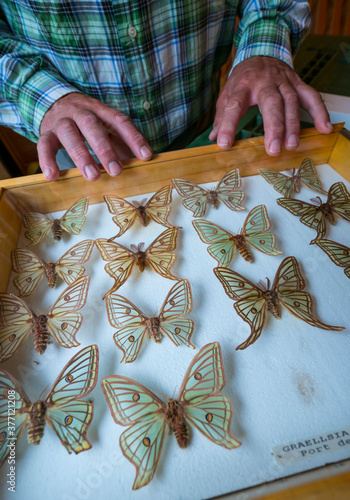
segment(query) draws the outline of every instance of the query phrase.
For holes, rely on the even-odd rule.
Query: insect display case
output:
[[[2,293],[19,295],[14,282],[19,273],[12,270],[11,251],[20,247],[27,256],[32,251],[41,259],[59,262],[76,245],[82,245],[90,258],[82,263],[90,280],[89,289],[80,302],[82,321],[74,345],[59,344],[53,336],[41,356],[34,348],[31,333],[0,367],[15,377],[31,402],[39,400],[55,406],[55,397],[61,388],[61,373],[69,381],[80,354],[98,349],[84,397],[88,425],[80,433],[85,436],[77,455],[69,454],[53,424],[47,425],[39,447],[26,443],[25,430],[16,442],[13,465],[6,460],[0,470],[2,498],[10,498],[13,480],[17,494],[35,499],[39,491],[53,499],[101,498],[113,494],[125,498],[209,498],[232,494],[252,498],[281,490],[298,491],[299,498],[309,498],[314,490],[330,495],[335,488],[345,488],[349,481],[350,431],[350,405],[346,390],[349,385],[349,279],[318,244],[309,245],[318,233],[275,202],[283,196],[259,174],[259,169],[283,171],[298,169],[306,157],[312,160],[325,192],[338,182],[350,189],[350,142],[338,124],[330,135],[321,135],[314,129],[303,130],[298,149],[272,159],[265,153],[263,138],[238,141],[229,151],[219,150],[215,145],[157,155],[151,162],[126,161],[122,175],[113,179],[104,172],[98,182],[87,183],[76,170],[64,171],[57,181],[49,183],[40,175],[1,181],[0,214],[1,235],[0,284]],[[198,380],[202,377],[198,364],[208,349],[218,383],[210,396],[225,405],[226,445],[194,425],[184,431],[189,443],[185,450],[180,449],[160,417],[154,417],[161,430],[154,470],[138,491],[132,491],[137,464],[129,458],[133,445],[129,440],[121,451],[118,440],[125,430],[113,413],[113,383],[139,384],[131,396],[136,406],[142,390],[150,399],[149,404],[168,409],[177,396],[181,406],[197,412],[200,396],[189,384],[192,367]],[[228,268],[259,289],[270,288],[277,275],[285,276],[283,261],[297,270],[298,284],[292,292],[306,291],[312,299],[312,315],[305,319],[283,308],[279,321],[268,313],[253,343],[236,350],[250,336],[252,325],[237,313],[236,305],[212,269],[223,267],[207,250],[208,246],[201,232],[206,223],[202,219],[234,235],[245,233],[252,239],[252,263],[243,259],[236,248]],[[187,210],[182,196],[173,188],[167,226],[154,219],[145,227],[137,220],[120,234],[105,201],[117,196],[144,207],[156,192],[172,184],[172,179],[183,179],[212,190],[228,172],[237,168],[242,182],[239,204],[246,209],[232,210],[223,203],[215,211],[209,204],[200,219]],[[111,275],[98,244],[80,243],[101,240],[105,248],[110,238],[112,247],[130,257],[132,247],[154,248],[164,231],[172,235],[171,272],[158,273],[152,266],[139,273],[136,266],[118,282],[118,268]],[[46,219],[65,217],[78,200],[90,198],[80,234],[65,232],[57,244],[49,235],[30,248],[23,223],[33,213],[45,214]],[[128,327],[115,313],[121,303],[125,314],[141,318],[158,318],[164,327],[162,341],[146,334],[141,348],[130,355],[119,332]],[[21,298],[33,314],[54,317],[63,300],[69,302],[74,294],[66,291],[70,284],[60,279],[52,290],[43,278],[31,295]],[[350,248],[350,222],[336,215],[335,226],[327,224],[326,239]],[[249,228],[257,213],[271,224],[257,242]],[[328,196],[303,187],[293,197],[307,204],[318,195],[324,204]],[[180,323],[174,323],[170,310],[179,292],[185,299]],[[177,324],[187,330],[186,342],[176,344]],[[269,254],[263,251],[267,232],[275,235]],[[206,411],[205,417],[209,425],[214,412]],[[123,330],[129,340],[137,334]],[[5,330],[8,315],[1,313]],[[181,435],[178,425],[171,429]]]

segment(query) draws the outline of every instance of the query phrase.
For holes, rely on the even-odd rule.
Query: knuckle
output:
[[[84,110],[85,111],[81,111],[76,115],[75,120],[77,124],[80,129],[91,128],[97,127],[100,122],[99,120],[94,113]]]
[[[56,131],[58,136],[60,136],[64,137],[70,134],[71,134],[73,127],[74,129],[74,124],[72,120],[69,118],[62,118],[57,122],[56,127]]]

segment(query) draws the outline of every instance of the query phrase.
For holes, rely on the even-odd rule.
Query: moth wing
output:
[[[176,259],[176,255],[170,252],[176,248],[176,240],[178,232],[177,226],[166,230],[155,239],[145,251],[147,261],[154,270],[162,276],[172,279],[180,279],[171,274],[170,270]]]
[[[30,406],[31,402],[16,379],[11,374],[4,370],[0,370],[0,456],[0,468],[10,453],[10,448],[8,445],[17,440],[27,424],[29,415],[25,410],[25,408]],[[14,401],[14,405],[9,405],[9,401]],[[8,418],[13,415],[12,421]],[[13,413],[9,411],[13,408]],[[9,429],[13,426],[13,430]]]
[[[49,391],[45,399],[45,403],[51,407],[58,407],[86,396],[94,389],[97,381],[99,357],[98,349],[96,345],[86,346],[71,358],[59,374]]]
[[[11,294],[0,293],[0,362],[3,362],[14,354],[31,331],[34,318],[33,313],[23,300]]]
[[[86,214],[88,207],[89,198],[87,197],[79,200],[70,207],[62,217],[60,220],[60,225],[63,230],[70,233],[75,235],[80,234],[82,227],[86,220],[85,214]]]
[[[192,211],[194,217],[199,217],[204,215],[205,213],[207,202],[207,191],[199,186],[189,181],[182,179],[176,178],[178,179],[172,179],[173,184],[178,193],[186,199],[182,203],[188,210]]]
[[[229,398],[223,395],[217,394],[214,396],[210,396],[202,400],[194,401],[184,406],[186,418],[204,435],[213,442],[228,449],[232,449],[238,447],[241,443],[231,434],[230,429],[233,411]]]
[[[14,279],[14,284],[19,292],[19,296],[27,296],[31,294],[45,275],[45,262],[30,251],[18,248],[12,251],[11,254],[12,267],[15,272],[19,273]]]
[[[323,194],[327,194],[327,191],[323,190],[321,186],[321,182],[319,178],[316,170],[311,159],[306,157],[302,162],[299,168],[299,174],[301,182],[305,185],[310,189],[319,192]]]
[[[275,234],[271,232],[262,232],[260,233],[245,237],[246,242],[247,242],[255,248],[260,251],[268,255],[272,255],[274,256],[279,255],[285,253],[277,249],[276,245],[277,243]]]
[[[200,238],[203,242],[209,244],[207,251],[220,265],[218,266],[227,267],[233,258],[236,244],[233,235],[213,223],[203,219],[199,219],[192,222],[192,223]]]
[[[273,289],[276,289],[280,292],[287,291],[300,290],[304,289],[306,285],[304,279],[302,275],[297,261],[295,257],[289,256],[282,261],[276,273],[273,285]]]
[[[73,401],[57,406],[49,406],[46,411],[46,419],[49,425],[56,433],[62,444],[67,450],[70,453],[74,452],[76,454],[89,449],[92,447],[86,436],[87,430],[93,418],[93,404],[90,402],[77,400],[79,401]]]
[[[83,319],[82,315],[78,312],[67,312],[57,317],[55,316],[49,318],[47,322],[47,327],[50,333],[61,346],[68,348],[75,347],[81,344],[77,341],[75,337],[81,325]]]
[[[137,216],[137,208],[133,205],[124,199],[120,197],[113,195],[105,195],[104,199],[107,205],[109,212],[116,215],[112,220],[120,229],[120,230],[116,237],[118,237],[125,233],[133,224]]]
[[[184,401],[190,404],[193,401],[203,401],[209,396],[219,393],[225,385],[225,377],[221,352],[220,343],[216,342],[204,346],[195,356],[189,366],[185,374],[179,393],[179,400]]]
[[[145,325],[134,325],[128,326],[122,328],[115,333],[113,337],[114,341],[117,346],[123,353],[123,357],[121,362],[129,363],[135,361],[138,355],[146,335],[147,330]]]
[[[316,243],[328,256],[336,265],[341,267],[346,268],[350,267],[350,249],[344,245],[330,240],[324,239],[316,240]],[[345,268],[345,273],[347,270]]]
[[[192,295],[190,285],[188,280],[181,280],[174,285],[169,292],[162,306],[160,312],[159,317],[163,322],[170,318],[187,315],[192,309],[193,305]]]
[[[103,260],[108,261],[125,260],[133,256],[133,252],[127,248],[123,246],[118,243],[101,238],[95,241],[97,247],[100,252],[101,256]]]
[[[282,194],[284,196],[288,198],[292,196],[294,192],[294,188],[292,178],[287,176],[286,175],[276,171],[268,169],[258,169],[261,176],[269,183],[274,185],[275,190]]]
[[[163,187],[155,193],[145,205],[145,209],[148,216],[156,222],[164,226],[169,227],[173,227],[171,223],[167,219],[171,209],[169,205],[172,199],[172,185],[168,185]]]
[[[279,293],[279,300],[288,311],[295,316],[304,321],[312,326],[327,330],[342,331],[344,327],[328,325],[324,323],[319,320],[313,315],[312,308],[312,299],[309,293],[304,291],[288,291],[286,290]]]
[[[332,185],[329,191],[328,196],[328,203],[331,203],[332,208],[336,213],[338,215],[344,219],[350,221],[350,195],[347,190],[343,182],[339,182]]]
[[[184,345],[188,347],[194,348],[190,341],[194,328],[194,324],[192,320],[184,318],[173,318],[165,321],[162,321],[160,327],[163,333],[165,333],[172,342],[177,346]]]
[[[223,267],[218,267],[213,270],[215,274],[222,284],[224,288],[227,295],[233,300],[239,300],[245,298],[256,300],[260,299],[263,293],[258,287],[242,276],[234,271]]]
[[[23,215],[23,224],[26,229],[25,233],[25,237],[31,241],[30,245],[34,245],[39,243],[47,234],[50,230],[52,226],[53,221],[48,218],[44,215],[37,213],[28,213]]]
[[[249,212],[243,225],[242,232],[245,236],[255,235],[254,234],[268,231],[271,227],[271,222],[268,216],[267,210],[265,205],[258,205]]]
[[[133,489],[137,489],[149,483],[153,477],[158,464],[162,448],[166,425],[164,414],[164,404],[156,395],[140,384],[128,378],[117,375],[106,377],[100,382],[113,418],[117,424],[131,426],[120,436],[120,445],[123,453],[136,468],[136,476]]]
[[[281,206],[286,209],[291,213],[296,216],[303,216],[309,213],[314,214],[318,209],[318,207],[309,203],[303,201],[290,198],[279,198],[275,201]]]
[[[244,192],[238,190],[241,186],[241,181],[239,173],[239,169],[232,169],[224,175],[224,176],[218,184],[215,190],[217,194],[219,199],[230,209],[234,211],[243,210],[245,209],[241,205],[242,200],[243,202],[245,196]]]
[[[263,329],[266,319],[266,315],[267,305],[266,301],[263,296],[256,298],[244,298],[235,303],[234,307],[239,316],[246,322],[251,326],[251,332],[247,340],[242,343],[236,348],[241,350],[246,348],[252,344],[257,340],[261,333]]]
[[[85,240],[80,242],[65,253],[56,263],[56,272],[66,283],[70,285],[74,283],[78,278],[84,274],[85,268],[80,264],[82,264],[89,260],[94,244],[94,240]]]

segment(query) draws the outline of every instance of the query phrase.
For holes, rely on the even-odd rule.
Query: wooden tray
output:
[[[56,182],[47,182],[42,174],[7,180],[0,182],[0,234],[1,238],[0,257],[0,291],[6,291],[11,270],[10,251],[16,247],[21,225],[21,214],[27,211],[36,211],[44,213],[67,209],[77,200],[84,196],[90,196],[90,205],[103,201],[103,195],[113,193],[126,197],[154,191],[169,183],[173,177],[184,177],[197,183],[217,181],[231,168],[239,168],[242,177],[258,174],[258,169],[266,167],[278,170],[287,170],[297,167],[305,157],[311,156],[316,165],[327,163],[348,181],[350,181],[350,141],[342,131],[342,124],[334,125],[334,131],[328,135],[321,135],[314,128],[301,131],[300,144],[296,152],[285,152],[277,158],[271,158],[265,153],[263,137],[239,141],[228,151],[219,150],[216,145],[160,154],[151,161],[146,163],[135,160],[125,162],[123,175],[113,179],[104,172],[98,182],[88,183],[77,170],[69,170],[62,172],[61,176]],[[271,491],[278,489],[284,489],[283,493],[269,493],[266,499],[292,498],[297,497],[305,500],[313,498],[328,498],[331,494],[334,500],[344,498],[350,489],[350,473],[345,473],[315,481],[306,480],[309,484],[296,487],[301,477],[308,477],[304,473],[293,476],[292,480],[279,480]],[[265,494],[267,490],[262,491],[256,488],[234,493],[231,498],[244,494],[247,499]],[[337,467],[333,466],[325,472],[330,476],[337,474]]]

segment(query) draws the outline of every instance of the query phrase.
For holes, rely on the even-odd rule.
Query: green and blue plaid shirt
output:
[[[310,15],[307,1],[273,0],[92,0],[0,0],[0,122],[33,140],[37,141],[41,121],[45,113],[56,100],[69,92],[78,91],[98,99],[128,115],[156,152],[163,150],[207,111],[218,96],[220,68],[228,58],[234,41],[236,48],[235,65],[247,58],[258,55],[277,57],[292,66],[291,55],[308,27]],[[241,18],[234,37],[236,14]]]

